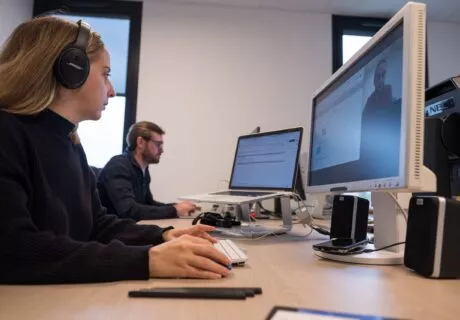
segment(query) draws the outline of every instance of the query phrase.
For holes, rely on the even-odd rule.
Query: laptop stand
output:
[[[241,228],[244,228],[246,233],[251,233],[251,229],[253,231],[252,233],[262,234],[273,233],[284,233],[288,231],[292,230],[292,221],[291,202],[289,196],[282,196],[279,197],[281,204],[282,224],[282,228],[274,228],[258,225],[254,225],[250,218],[251,207],[250,203],[246,203],[240,204],[240,210],[238,213],[238,219],[242,222],[242,226],[246,221],[247,225]]]

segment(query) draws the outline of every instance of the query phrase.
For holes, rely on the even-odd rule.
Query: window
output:
[[[111,80],[116,92],[116,97],[109,99],[109,103],[103,112],[100,121],[85,121],[79,124],[78,131],[82,145],[85,151],[89,164],[98,167],[103,167],[108,161],[113,156],[121,153],[123,147],[126,94],[126,81],[128,54],[129,36],[129,18],[107,18],[59,14],[58,16],[69,20],[76,21],[82,19],[101,35],[106,47],[110,53],[111,63]]]
[[[78,133],[83,147],[85,151],[89,165],[101,168],[108,162],[112,156],[120,154],[123,149],[124,136],[123,134],[126,98],[123,96],[117,96],[110,99],[109,103],[106,107],[100,120],[96,121],[87,121],[81,122],[78,129]]]
[[[103,167],[111,157],[121,153],[126,144],[124,139],[131,124],[135,121],[136,115],[138,71],[140,48],[140,39],[142,8],[142,2],[118,1],[63,1],[35,0],[34,15],[42,14],[63,8],[63,13],[56,14],[67,19],[76,21],[81,19],[90,24],[91,28],[100,33],[111,56],[111,80],[117,93],[116,97],[110,99],[108,104],[99,121],[85,121],[80,124],[78,130],[89,164],[98,167]]]
[[[355,53],[371,39],[371,36],[349,35],[344,34],[342,38],[342,58],[343,64],[347,62]]]
[[[365,18],[341,16],[334,15],[332,18],[332,27],[333,35],[332,39],[333,61],[333,72],[335,72],[375,34],[388,20],[387,19],[371,18]]]

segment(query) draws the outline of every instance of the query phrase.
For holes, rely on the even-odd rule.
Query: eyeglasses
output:
[[[164,145],[164,142],[163,141],[159,141],[152,139],[146,139],[144,140],[153,142],[158,149],[163,149]]]

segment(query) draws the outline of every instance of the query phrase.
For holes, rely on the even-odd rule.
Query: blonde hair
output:
[[[31,115],[38,113],[46,108],[55,100],[58,84],[53,74],[53,65],[60,52],[69,44],[76,39],[78,28],[77,23],[54,17],[49,16],[32,19],[19,25],[13,32],[4,44],[0,53],[0,109],[16,114]],[[91,32],[86,52],[91,62],[95,59],[104,46],[99,34]]]

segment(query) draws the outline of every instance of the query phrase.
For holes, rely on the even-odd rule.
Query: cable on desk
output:
[[[408,218],[406,212],[401,205],[395,195],[391,192],[387,192],[387,193],[393,200],[398,207],[402,214],[407,224]]]
[[[294,237],[305,238],[309,237],[313,231],[314,229],[309,226],[310,227],[310,231],[307,234],[303,235],[297,235],[290,233],[289,235]]]
[[[313,231],[314,230],[321,234],[326,235],[330,235],[329,231],[318,226],[312,223],[313,219],[311,214],[309,210],[309,206],[305,205],[305,204],[298,194],[294,193],[289,193],[289,196],[292,196],[297,203],[298,208],[293,212],[298,211],[305,207],[307,214],[307,218],[308,222],[298,222],[292,224],[301,224],[310,228],[310,230],[306,235],[302,235],[288,234],[291,236],[304,238],[310,236]],[[246,237],[242,238],[245,239],[258,240],[266,237],[271,235],[278,236],[278,234],[267,230],[267,232],[257,237],[253,237],[250,232],[244,233],[246,232],[241,231],[242,235]],[[259,203],[258,204],[264,211],[269,212],[270,216],[271,215],[275,214],[271,211],[267,210]],[[251,221],[257,221],[257,219],[251,217]],[[276,218],[280,219],[279,217]]]
[[[263,206],[261,201],[257,201],[258,206],[264,211],[263,214],[271,215],[276,213],[275,212],[267,209]]]
[[[252,240],[253,241],[262,239],[268,237],[266,236],[270,236],[281,237],[279,236],[283,234],[278,234],[275,232],[268,231],[265,233],[257,237],[252,237],[254,236],[248,237],[251,235],[242,233],[243,237],[237,238],[231,239],[235,241],[241,240],[242,241],[248,240]],[[310,236],[314,229],[310,227],[310,231],[307,234],[303,235],[297,235],[293,234],[288,231],[285,233],[292,237],[306,238],[306,237]]]
[[[390,245],[375,249],[364,249],[362,253],[367,253],[374,252],[382,250],[399,245],[404,244],[405,244],[405,240],[404,242],[400,242],[396,243]]]
[[[311,206],[306,205],[299,195],[295,193],[291,193],[292,197],[293,196],[297,203],[298,208],[294,211],[300,211],[304,207],[308,215],[308,222],[303,222],[305,223],[299,222],[300,223],[304,224],[302,225],[307,225],[312,229],[323,235],[330,236],[330,231],[323,228],[313,223],[313,217],[309,209]]]
[[[335,252],[332,254],[341,255],[357,255],[365,253],[369,253],[378,251],[382,250],[395,246],[400,245],[406,243],[404,242],[400,242],[393,244],[376,249],[367,249],[360,247],[355,248],[350,250],[351,251],[339,253]]]

